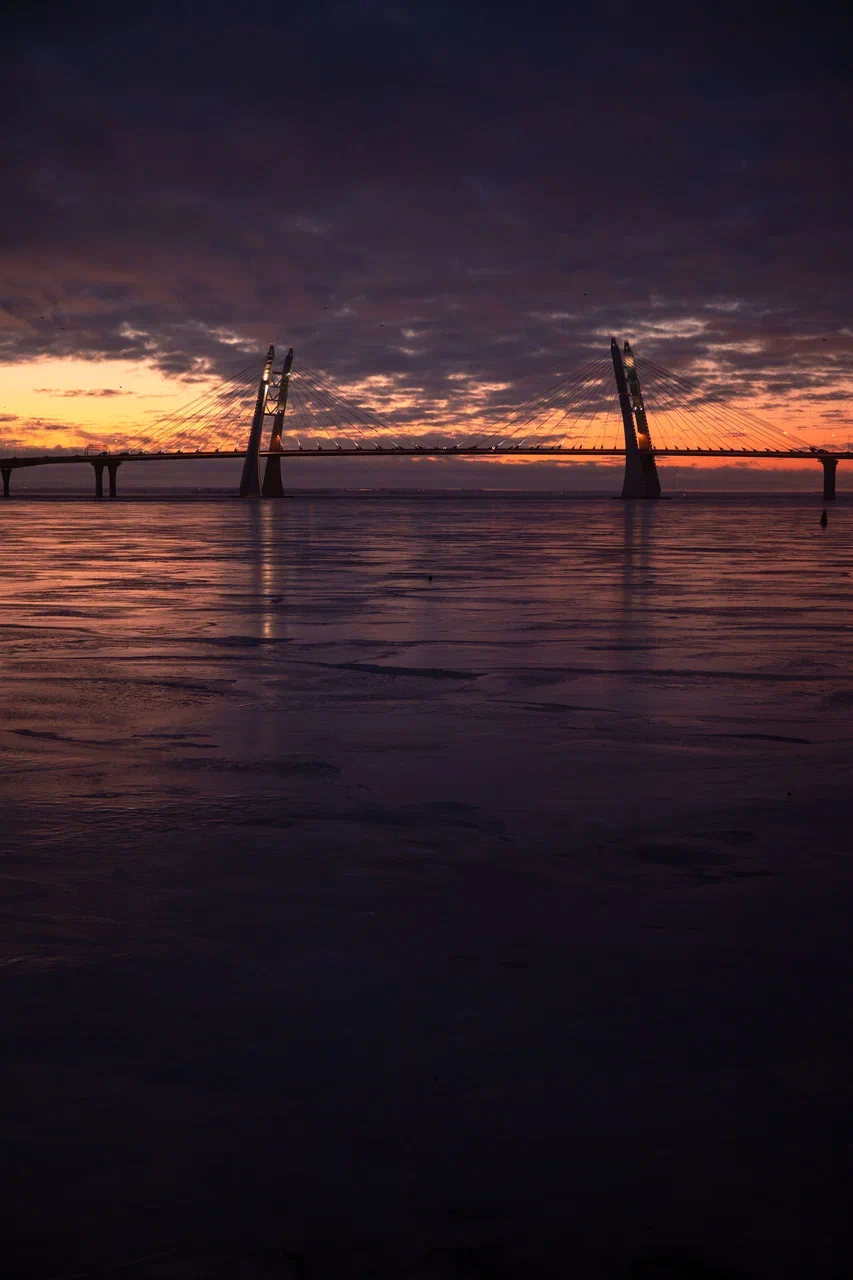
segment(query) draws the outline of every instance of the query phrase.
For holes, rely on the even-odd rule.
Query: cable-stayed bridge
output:
[[[627,340],[621,347],[613,337],[609,351],[489,425],[465,435],[396,425],[342,393],[325,374],[296,361],[291,347],[280,364],[271,345],[263,362],[253,362],[225,381],[143,429],[112,450],[96,445],[49,453],[29,452],[0,457],[4,496],[9,497],[12,470],[43,465],[77,463],[93,466],[96,496],[103,496],[106,469],[110,496],[116,496],[118,468],[126,463],[242,457],[241,497],[283,497],[282,465],[298,458],[362,458],[370,456],[461,457],[625,457],[622,498],[652,499],[662,496],[657,459],[696,458],[811,459],[823,467],[823,498],[834,499],[837,461],[848,452],[818,448],[650,360],[636,357]]]

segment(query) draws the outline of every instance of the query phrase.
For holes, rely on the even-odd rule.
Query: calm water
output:
[[[4,553],[2,655],[3,1115],[8,1274],[42,1278],[169,1252],[127,1274],[172,1277],[198,1251],[292,1250],[318,1278],[463,1274],[630,1276],[631,1267],[663,1253],[760,1277],[845,1275],[851,1255],[846,1216],[851,1190],[851,709],[853,705],[853,506],[838,502],[823,533],[816,498],[714,499],[626,505],[606,499],[301,497],[285,503],[12,501],[0,506]],[[257,1252],[248,1274],[296,1274]]]

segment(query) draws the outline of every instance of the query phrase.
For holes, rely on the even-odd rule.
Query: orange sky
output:
[[[8,445],[13,443],[54,449],[91,441],[104,442],[105,447],[120,447],[122,442],[135,436],[140,428],[199,394],[214,382],[190,383],[163,375],[150,365],[119,360],[103,361],[48,359],[4,366],[0,377],[0,439]]]
[[[50,451],[89,444],[115,450],[141,444],[152,423],[216,385],[216,379],[167,377],[149,364],[116,360],[100,361],[66,358],[4,365],[0,380],[0,440],[4,451],[33,447]],[[488,395],[504,384],[469,385],[456,379],[443,400],[428,402],[423,427],[406,426],[406,435],[440,427],[466,438],[491,426],[484,413]],[[852,433],[841,420],[834,429],[834,403],[817,405],[791,397],[782,418],[778,410],[768,417],[760,403],[740,399],[737,403],[778,427],[792,432],[809,443],[844,450]],[[377,374],[339,388],[346,397],[372,405],[385,420],[394,421],[395,413],[418,411],[417,395],[397,389],[394,378]],[[649,413],[653,439],[659,446],[667,442],[669,423],[666,413],[650,404]],[[615,416],[595,438],[600,445],[620,445],[621,426]],[[838,418],[853,390],[853,384],[838,387]],[[236,435],[220,441],[222,447],[239,442],[240,428]],[[502,458],[504,465],[523,465],[524,459]],[[701,459],[703,467],[713,461]],[[775,466],[793,465],[778,461]]]

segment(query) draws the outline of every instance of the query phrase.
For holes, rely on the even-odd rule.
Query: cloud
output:
[[[42,387],[32,389],[38,394],[44,394],[55,397],[68,397],[72,398],[85,397],[107,398],[134,395],[132,391],[125,391],[120,388],[68,389],[62,389]]]
[[[19,41],[8,68],[10,171],[0,215],[0,362],[76,357],[105,366],[116,359],[149,362],[170,377],[196,383],[247,366],[273,340],[401,424],[465,431],[475,417],[492,421],[606,350],[610,332],[634,338],[638,353],[773,415],[789,413],[798,399],[836,414],[853,384],[853,340],[849,328],[849,171],[837,161],[846,150],[847,87],[830,31],[787,29],[778,14],[749,40],[724,17],[653,5],[631,26],[631,76],[613,49],[632,7],[616,3],[585,13],[546,3],[533,23],[518,22],[517,5],[494,4],[487,25],[472,4],[318,4],[279,16],[252,2],[241,6],[239,23],[215,0],[204,24],[188,22],[178,8],[155,3],[145,19],[87,4],[71,18],[53,5],[20,18]],[[260,51],[276,72],[256,74]]]

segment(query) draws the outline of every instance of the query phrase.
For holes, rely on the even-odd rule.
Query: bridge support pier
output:
[[[269,444],[269,452],[266,461],[262,485],[262,497],[284,498],[284,493],[281,474],[281,459],[278,455],[281,450],[281,437],[288,396],[289,384],[293,361],[294,351],[291,347],[287,353],[282,370]]]
[[[260,475],[260,447],[274,355],[274,346],[270,345],[259,386],[240,484],[239,492],[241,497],[262,498],[262,489]]]
[[[281,458],[271,454],[267,456],[262,487],[262,497],[267,498],[284,498],[284,492],[281,471]]]
[[[118,468],[121,464],[119,461],[107,463],[109,482],[109,496],[114,499],[117,495],[117,488],[116,481]]]
[[[284,492],[281,471],[281,460],[279,456],[271,454],[267,456],[262,486],[262,497],[267,498],[284,498]]]
[[[838,459],[834,457],[824,457],[820,458],[823,469],[823,501],[836,500],[836,475]]]
[[[4,465],[0,470],[2,470],[3,492],[4,499],[10,497],[10,481],[12,468]]]
[[[93,464],[95,479],[95,498],[103,498],[103,478],[104,464],[100,462]]]
[[[626,341],[624,359],[614,336],[611,340],[611,353],[623,424],[625,441],[625,472],[621,498],[626,499],[658,499],[662,495],[636,365],[629,345]]]

